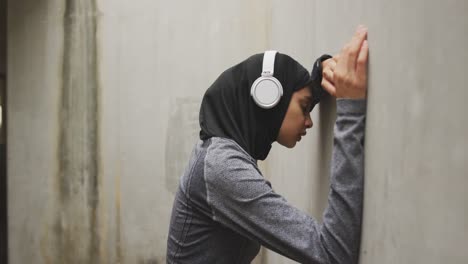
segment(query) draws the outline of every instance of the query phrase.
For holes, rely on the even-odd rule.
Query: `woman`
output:
[[[360,26],[351,40],[335,58],[323,62],[323,80],[311,79],[306,69],[287,55],[277,53],[274,59],[274,76],[283,88],[282,94],[274,106],[266,106],[258,102],[254,92],[255,82],[266,67],[267,55],[258,54],[225,71],[205,93],[200,112],[200,140],[195,147],[175,198],[168,239],[167,263],[250,263],[257,254],[261,245],[301,263],[356,263],[358,259],[361,227],[363,176],[363,151],[366,96],[368,44],[366,40],[367,30]],[[337,115],[332,163],[329,204],[324,213],[323,224],[319,224],[314,218],[294,207],[272,189],[271,184],[263,178],[256,161],[266,158],[274,141],[291,149],[313,124],[309,113],[318,100],[320,83],[329,94],[337,97]]]

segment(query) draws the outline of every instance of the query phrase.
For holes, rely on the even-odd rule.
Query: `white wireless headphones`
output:
[[[251,87],[251,91],[250,93],[254,100],[256,104],[262,108],[267,109],[272,108],[278,104],[283,93],[283,89],[281,83],[273,76],[274,72],[274,66],[275,58],[277,51],[272,50],[264,52],[263,62],[263,66],[261,76],[255,80]]]

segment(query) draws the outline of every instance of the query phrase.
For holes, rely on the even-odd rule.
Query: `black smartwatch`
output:
[[[313,106],[320,102],[320,101],[326,93],[327,94],[328,94],[323,88],[321,84],[322,80],[322,62],[328,59],[332,58],[333,57],[327,54],[325,54],[321,56],[314,62],[313,68],[311,72],[311,79],[312,79],[311,83],[313,102]]]

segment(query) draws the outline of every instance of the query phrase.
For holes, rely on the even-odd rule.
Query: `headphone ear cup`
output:
[[[271,76],[266,77],[260,77],[252,84],[251,91],[251,95],[258,106],[265,109],[269,109],[272,108],[278,104],[283,94],[283,89],[280,82],[275,78]]]

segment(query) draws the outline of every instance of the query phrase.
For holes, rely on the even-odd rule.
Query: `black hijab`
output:
[[[260,76],[262,71],[263,53],[252,56],[240,63],[224,71],[208,89],[203,98],[199,116],[200,130],[200,139],[204,140],[213,137],[219,137],[232,139],[237,143],[256,160],[265,160],[271,148],[271,144],[276,141],[281,125],[286,113],[293,93],[311,83],[311,79],[307,70],[296,61],[287,55],[276,53],[274,68],[274,77],[279,80],[283,88],[283,95],[279,103],[271,109],[264,109],[256,105],[250,94],[250,90],[253,83]]]

